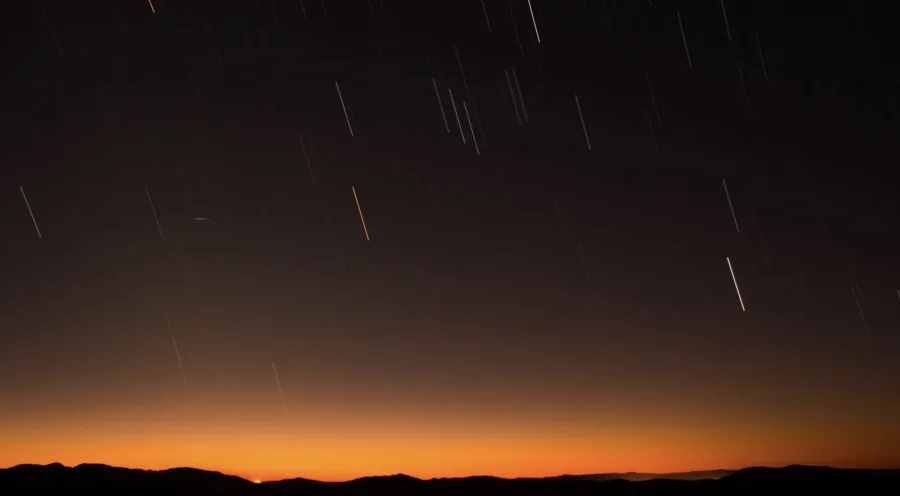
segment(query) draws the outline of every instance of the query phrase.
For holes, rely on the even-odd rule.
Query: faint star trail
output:
[[[145,188],[145,192],[149,202],[152,213],[160,235],[162,240],[166,240],[165,239],[162,228],[153,202],[150,194],[148,188]]]
[[[20,191],[23,198],[32,221],[36,231],[38,238],[42,238],[42,235],[37,223],[29,202],[23,188],[23,186],[19,186]]]
[[[353,194],[361,221],[365,236],[366,240],[369,241],[370,239],[365,220],[363,215],[358,197],[356,192],[355,187],[352,187]]]
[[[283,407],[285,415],[287,415],[288,411],[279,378],[276,366],[274,361],[271,363],[273,370],[278,390],[279,394]]]

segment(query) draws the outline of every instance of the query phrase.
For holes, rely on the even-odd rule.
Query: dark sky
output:
[[[146,468],[191,465],[257,478],[308,477],[331,480],[398,471],[424,477],[481,474],[521,476],[620,471],[675,471],[799,463],[870,467],[900,465],[900,303],[895,60],[893,27],[872,2],[725,1],[727,31],[720,1],[531,0],[540,43],[526,1],[484,1],[490,32],[479,1],[366,0],[163,1],[133,1],[11,2],[3,5],[2,113],[0,337],[0,464],[97,462]],[[726,258],[730,259],[747,311],[742,311]],[[358,197],[370,239],[366,239],[352,188]],[[722,180],[726,180],[739,233],[729,207]],[[348,110],[352,136],[334,82]],[[465,145],[451,105],[457,105]]]

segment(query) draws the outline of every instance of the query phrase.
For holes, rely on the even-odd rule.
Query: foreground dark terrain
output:
[[[900,470],[857,470],[822,467],[792,466],[781,468],[748,468],[733,472],[729,471],[694,472],[681,474],[607,474],[564,476],[539,479],[503,479],[491,477],[476,477],[423,480],[403,475],[368,477],[340,483],[321,482],[305,479],[295,479],[257,484],[234,476],[189,468],[178,468],[160,471],[150,471],[120,468],[94,464],[83,464],[72,468],[57,464],[45,465],[22,465],[0,470],[0,494],[44,494],[47,490],[70,493],[85,491],[92,493],[192,494],[287,494],[310,495],[381,494],[389,495],[514,494],[545,494],[549,495],[590,494],[615,495],[652,494],[716,495],[757,494],[761,491],[781,489],[811,491],[828,490],[838,494],[900,494]]]

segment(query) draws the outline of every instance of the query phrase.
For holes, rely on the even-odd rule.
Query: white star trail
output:
[[[279,394],[283,407],[285,414],[289,413],[288,412],[282,389],[276,367],[275,362],[271,362],[273,370],[275,376],[276,384],[278,388]]]
[[[363,215],[358,197],[354,186],[352,190],[356,204],[357,206],[365,236],[367,241],[371,240],[370,239],[365,220]]]
[[[155,8],[152,2],[152,0],[148,0],[149,6],[151,8],[151,12],[154,14],[156,13]]]
[[[514,14],[511,3],[508,3],[511,20],[514,28],[514,32],[520,52],[522,59],[525,60],[524,50],[522,46],[520,37],[518,31],[517,24],[515,21]]]
[[[517,120],[520,125],[522,124],[522,120],[519,112],[518,107],[517,99],[513,90],[512,84],[509,75],[509,71],[505,69],[504,72],[508,85],[512,102],[513,104]]]
[[[164,236],[155,207],[148,189],[145,187],[145,192],[149,202],[154,219],[158,228],[158,231],[160,235],[162,240],[165,240]]]
[[[342,107],[351,137],[355,136],[354,135],[347,110],[342,95],[339,85],[337,81],[335,81],[336,88]]]
[[[176,339],[173,334],[171,337],[173,344],[174,350],[179,364],[179,368],[183,379],[184,384],[186,385],[188,384],[182,361],[180,355]]]
[[[867,333],[868,338],[871,339],[872,337],[870,329],[866,321],[863,310],[860,303],[858,296],[858,290],[854,288],[853,284],[851,284],[851,291],[862,323]]]
[[[184,384],[186,385],[188,384],[182,361],[175,336],[173,330],[167,311],[164,312],[168,329],[172,340],[174,349],[179,366],[180,371]]]
[[[650,79],[649,72],[645,72],[646,77],[648,84],[650,92],[651,99],[654,109],[659,127],[662,127],[660,114],[655,97],[655,94]]]
[[[680,29],[683,41],[684,46],[689,67],[692,67],[692,63],[688,46],[686,40],[685,33],[683,27],[682,20],[680,14],[680,12],[676,12],[677,14]]]
[[[499,87],[501,91],[501,96],[502,96],[507,116],[511,118],[511,113],[509,112],[510,108],[510,100],[507,96],[506,91],[507,93],[507,87],[503,83],[503,78],[501,75],[498,80]],[[507,70],[504,68],[504,72],[506,75]]]
[[[758,32],[756,32],[755,35],[756,42],[763,72],[767,87],[769,85],[769,81],[765,62],[762,50],[761,51],[761,46]]]
[[[471,102],[472,98],[467,82],[467,79],[461,62],[461,58],[458,51],[456,44],[453,45],[455,55],[458,63],[458,65],[466,93],[466,94]]]
[[[743,311],[746,312],[746,308],[743,300],[741,294],[734,272],[731,262],[729,257],[726,257],[726,259],[735,287],[738,298]]]
[[[67,57],[65,55],[55,31],[46,14],[45,6],[41,2],[41,9],[42,15],[49,29],[59,53],[64,63],[68,63]]]
[[[449,126],[439,93],[435,78],[432,78],[434,88],[442,118],[447,132],[450,133],[450,129]]]
[[[531,0],[527,0],[530,14],[532,19],[536,37],[538,43],[540,43],[541,42],[538,28],[536,22],[531,2]]]
[[[721,7],[724,21],[729,41],[733,39],[731,33],[728,19],[727,14],[724,3],[724,0],[720,0]]]
[[[486,8],[484,1],[485,0],[481,0],[481,4],[483,12],[487,26],[488,31],[492,33],[490,21],[487,13]]]
[[[522,112],[526,122],[528,122],[528,115],[526,109],[524,100],[515,71],[515,68],[512,68],[513,79],[519,96],[519,100],[521,104]]]
[[[457,121],[461,137],[463,144],[467,143],[466,142],[464,132],[462,127],[461,122],[452,92],[449,88],[448,90],[450,97],[452,107]]]
[[[20,185],[20,191],[22,195],[28,211],[36,231],[38,238],[41,239],[42,235],[37,223],[29,202],[25,193],[23,186]]]
[[[739,225],[735,213],[725,179],[723,178],[722,182],[726,195],[729,206],[737,232],[740,233]]]
[[[275,3],[274,0],[271,4],[271,8],[273,15],[274,19],[275,19],[278,30],[281,30],[281,26],[280,19],[277,12]]]
[[[487,147],[487,142],[483,131],[476,102],[470,91],[470,89],[467,83],[467,78],[461,62],[461,58],[456,45],[454,44],[453,46],[461,76],[463,81],[465,91],[469,101],[473,106],[473,112],[475,119],[475,123],[479,128],[479,135],[481,136],[483,145]]]
[[[574,97],[579,116],[582,126],[587,145],[589,151],[591,149],[591,144],[585,124],[582,112],[577,94]]]
[[[481,156],[477,141],[472,124],[471,118],[467,109],[466,103],[467,102],[463,101],[464,110],[467,118],[468,123],[470,127],[471,136],[478,156]]]
[[[313,184],[315,185],[316,181],[307,152],[302,136],[298,131],[298,135],[305,161]]]

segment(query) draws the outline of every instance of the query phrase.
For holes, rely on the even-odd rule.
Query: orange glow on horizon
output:
[[[785,395],[737,393],[725,386],[713,391],[702,383],[674,390],[662,381],[658,386],[608,386],[605,393],[594,393],[587,386],[561,392],[533,381],[529,387],[492,389],[490,397],[473,387],[458,395],[424,390],[378,394],[359,385],[297,392],[298,381],[290,381],[284,393],[298,406],[285,415],[271,369],[263,366],[257,376],[233,381],[225,374],[214,387],[197,387],[202,377],[191,383],[194,389],[175,394],[163,385],[128,395],[88,397],[64,391],[53,397],[43,395],[28,398],[27,404],[0,412],[0,466],[59,463],[69,466],[87,463],[156,470],[186,466],[240,476],[250,482],[302,478],[324,481],[344,481],[362,477],[402,473],[422,479],[489,475],[507,478],[619,472],[663,473],[797,464],[868,468],[900,467],[900,428],[896,406],[864,389],[845,396],[855,401],[828,399],[815,390],[797,390]],[[175,367],[171,382],[181,384]]]
[[[254,482],[301,477],[325,481],[343,481],[365,476],[404,473],[422,479],[487,475],[511,478],[628,471],[659,473],[740,468],[757,465],[778,466],[793,464],[852,466],[866,468],[897,466],[900,459],[890,454],[895,441],[859,432],[843,434],[834,431],[827,440],[812,429],[745,428],[741,429],[633,426],[606,429],[581,423],[549,434],[535,425],[436,426],[422,425],[384,425],[367,429],[321,425],[307,428],[245,423],[201,423],[180,425],[124,424],[117,429],[84,427],[64,432],[45,431],[5,436],[0,445],[0,466],[58,462],[71,466],[87,462],[156,470],[186,466],[237,475]]]

